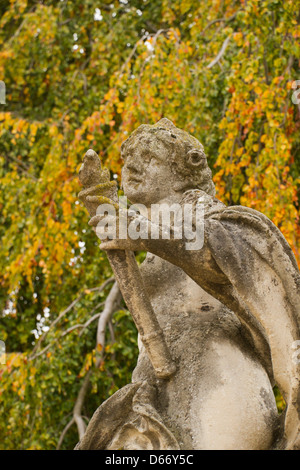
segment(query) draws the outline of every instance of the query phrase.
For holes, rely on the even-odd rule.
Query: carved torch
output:
[[[149,299],[146,293],[140,271],[133,252],[125,250],[107,250],[107,256],[123,296],[125,302],[132,316],[135,323],[141,339],[145,347],[152,365],[158,378],[166,379],[172,376],[176,372],[176,367],[173,361],[162,330],[159,324]],[[79,171],[79,179],[84,188],[78,195],[79,199],[83,201],[91,217],[96,215],[97,208],[100,204],[113,202],[116,207],[118,199],[116,182],[110,181],[108,169],[102,167],[100,159],[96,152],[90,149],[84,156],[83,163]],[[90,198],[94,201],[87,200],[87,196],[98,194],[98,198]]]

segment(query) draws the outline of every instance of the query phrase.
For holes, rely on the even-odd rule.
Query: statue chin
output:
[[[131,186],[124,186],[123,184],[123,188],[125,196],[132,202],[135,203],[140,202],[142,194],[142,191],[137,187],[135,188]]]
[[[126,186],[126,187],[123,185],[124,194],[132,204],[143,204],[147,206],[149,202],[144,190],[141,186],[142,183],[138,183],[140,184],[135,186],[137,187],[131,186]]]

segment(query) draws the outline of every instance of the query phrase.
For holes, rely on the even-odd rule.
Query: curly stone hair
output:
[[[167,118],[163,118],[154,125],[141,125],[122,143],[121,150],[122,154],[126,154],[127,149],[129,144],[133,143],[136,138],[154,136],[162,142],[169,149],[169,156],[168,163],[178,178],[178,182],[175,189],[178,191],[185,191],[191,189],[200,189],[210,195],[215,197],[215,187],[212,178],[212,173],[207,163],[207,159],[202,144],[194,137],[185,131],[178,128]]]

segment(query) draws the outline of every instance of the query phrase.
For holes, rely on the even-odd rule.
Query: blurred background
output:
[[[0,104],[0,339],[5,343],[6,361],[0,361],[0,449],[73,449],[96,407],[129,381],[137,358],[137,331],[121,298],[113,292],[114,280],[105,253],[100,250],[98,240],[88,225],[88,214],[77,198],[80,187],[77,174],[86,150],[93,147],[111,171],[111,176],[120,182],[120,146],[129,134],[142,123],[153,124],[165,116],[200,140],[204,146],[217,188],[217,197],[228,205],[241,204],[263,212],[281,229],[299,262],[300,106],[300,19],[299,6],[294,0],[113,0],[0,0],[0,78],[7,94]],[[106,338],[96,339],[99,318],[102,318]],[[280,393],[276,392],[278,409],[285,407]]]

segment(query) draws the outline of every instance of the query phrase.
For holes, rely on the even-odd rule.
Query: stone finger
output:
[[[87,196],[86,199],[89,202],[95,202],[99,204],[107,204],[111,205],[116,209],[118,210],[119,209],[119,205],[112,200],[104,196]]]
[[[116,220],[116,217],[112,215],[99,214],[94,216],[89,220],[88,224],[91,226],[96,227],[99,222],[105,218],[106,225],[107,224],[114,224]]]
[[[88,224],[91,226],[96,227],[98,223],[102,220],[103,216],[99,215],[97,215],[93,217],[89,220]]]
[[[109,181],[107,182],[98,184],[86,189],[85,192],[85,196],[94,195],[101,195],[102,192],[113,187],[117,185],[116,181]]]

